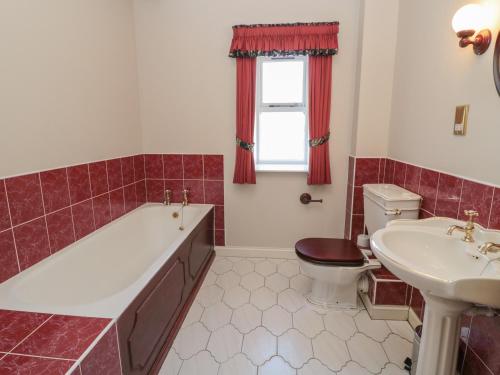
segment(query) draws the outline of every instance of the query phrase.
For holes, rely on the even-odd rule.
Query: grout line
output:
[[[493,194],[492,194],[490,210],[488,220],[487,227],[490,228],[491,228],[491,221],[493,212],[493,208],[495,199],[495,194],[497,189],[493,189]]]
[[[18,271],[20,274],[21,270],[21,267],[19,257],[16,240],[15,237],[11,211],[10,207],[10,203],[8,195],[7,186],[7,185],[4,179],[4,184],[6,200],[9,216],[10,223],[11,227],[9,229],[11,230],[14,247],[18,267]]]
[[[460,214],[462,206],[463,200],[462,201],[463,195],[463,189],[465,180],[463,179],[462,178],[461,190],[460,192],[459,205],[457,213],[457,215],[456,219],[458,219],[460,216]]]
[[[441,173],[438,172],[438,178],[436,188],[436,194],[434,208],[434,215],[436,214],[438,202],[439,193],[439,189],[441,177]]]
[[[50,320],[54,315],[55,314],[52,314],[42,323],[29,334],[22,340],[9,351],[9,355],[10,353],[14,353],[14,350],[20,346],[23,343],[36,332]],[[17,352],[16,354],[18,354]]]

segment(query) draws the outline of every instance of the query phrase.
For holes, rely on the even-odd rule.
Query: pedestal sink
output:
[[[418,364],[417,375],[455,375],[459,342],[460,316],[464,311],[477,304],[500,308],[500,254],[481,254],[477,248],[487,242],[500,243],[500,231],[489,231],[476,224],[473,236],[476,242],[468,243],[463,241],[463,233],[456,232],[451,236],[447,235],[448,228],[453,225],[465,226],[465,222],[444,218],[432,218],[423,220],[404,220],[390,222],[387,227],[375,233],[371,240],[372,249],[383,265],[402,280],[420,290],[426,303],[423,332]]]

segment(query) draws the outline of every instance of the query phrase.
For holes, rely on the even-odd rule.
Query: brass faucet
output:
[[[485,243],[479,247],[479,252],[485,255],[487,255],[488,252],[493,253],[499,253],[500,251],[500,244],[495,243],[491,242],[486,242],[488,243]]]
[[[189,189],[185,189],[182,191],[183,197],[182,205],[185,206],[189,205],[188,197],[189,193]]]
[[[164,205],[168,205],[167,206],[171,205],[171,196],[172,190],[170,189],[166,189],[164,195],[165,193],[165,195]]]
[[[447,232],[447,234],[451,236],[455,230],[457,230],[465,233],[465,235],[463,239],[463,241],[470,243],[471,243],[475,242],[473,235],[475,227],[474,222],[474,218],[479,216],[478,212],[474,210],[466,210],[465,209],[464,214],[469,217],[469,218],[465,226],[465,227],[454,225],[450,226]]]

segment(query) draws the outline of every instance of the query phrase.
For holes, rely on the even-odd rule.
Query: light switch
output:
[[[454,135],[465,136],[467,129],[468,119],[469,109],[469,105],[463,105],[461,106],[457,106],[456,109],[454,127],[453,131]]]

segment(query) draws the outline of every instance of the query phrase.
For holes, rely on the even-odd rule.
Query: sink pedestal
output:
[[[426,304],[424,318],[423,333],[418,361],[417,371],[416,375],[455,375],[456,371],[460,332],[460,317],[463,312],[472,306],[468,303],[445,299],[422,292]]]

